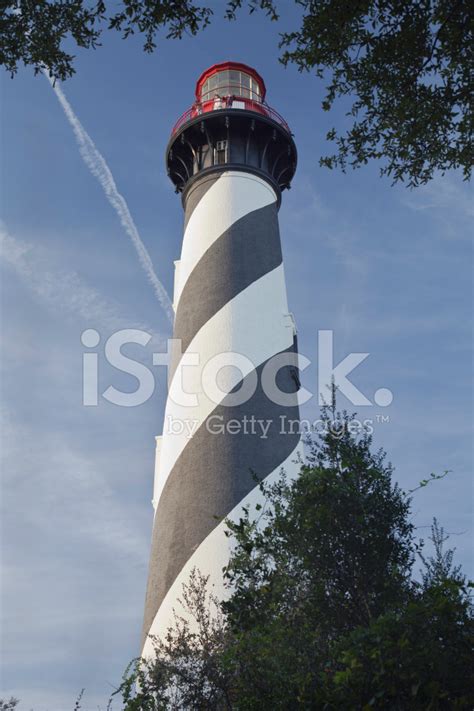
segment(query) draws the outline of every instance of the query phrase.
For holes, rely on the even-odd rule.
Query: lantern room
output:
[[[211,66],[201,75],[196,84],[196,100],[201,103],[218,100],[226,100],[226,104],[230,103],[228,99],[244,99],[260,103],[264,101],[266,91],[263,79],[254,69],[245,64],[234,62],[225,62]]]

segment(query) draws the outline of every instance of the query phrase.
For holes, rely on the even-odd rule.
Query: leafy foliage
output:
[[[328,112],[338,99],[347,107],[348,129],[330,129],[326,139],[335,143],[336,153],[320,158],[320,164],[329,168],[355,168],[374,160],[381,161],[381,173],[390,177],[393,182],[404,181],[412,187],[425,183],[438,171],[461,169],[466,179],[470,177],[473,160],[472,139],[474,121],[471,98],[473,61],[472,10],[468,0],[295,0],[295,17],[301,17],[301,27],[281,35],[282,62],[295,64],[299,70],[311,72],[326,82],[326,95],[321,107]],[[179,39],[186,33],[195,35],[209,24],[213,15],[212,7],[191,0],[121,0],[108,10],[105,0],[94,3],[85,0],[4,0],[0,12],[0,61],[13,76],[21,62],[39,72],[44,66],[54,78],[65,79],[73,74],[75,57],[65,47],[95,48],[99,45],[103,27],[121,32],[124,39],[138,32],[144,36],[144,50],[151,53],[156,47],[158,33],[163,30],[167,38]],[[223,6],[225,18],[233,21],[244,6],[252,13],[260,9],[273,21],[279,20],[277,0],[228,0]]]
[[[98,15],[97,11],[84,6],[83,0],[69,0],[52,3],[43,0],[39,2],[24,2],[16,1],[2,4],[0,19],[0,61],[12,75],[16,73],[19,61],[34,67],[36,73],[45,65],[55,77],[64,78],[73,74],[72,63],[75,57],[63,49],[62,44],[69,35],[78,47],[96,48],[101,33],[95,25]]]
[[[13,697],[12,697],[8,700],[0,699],[0,711],[14,711],[16,708],[19,702],[19,700]]]
[[[326,430],[297,479],[289,482],[283,474],[271,487],[260,483],[266,504],[245,512],[238,522],[228,522],[228,534],[234,538],[234,552],[225,573],[229,588],[229,599],[221,604],[207,592],[206,581],[196,570],[184,590],[183,601],[187,614],[176,619],[165,640],[157,640],[155,661],[136,660],[132,674],[126,674],[121,688],[126,710],[197,709],[253,711],[259,709],[401,709],[469,709],[473,706],[472,663],[473,621],[468,585],[459,568],[453,565],[453,553],[444,549],[446,536],[435,520],[432,532],[434,555],[422,558],[424,568],[420,582],[412,578],[413,562],[421,549],[414,537],[409,498],[392,481],[392,469],[381,452],[371,453],[372,439],[364,432],[354,433],[355,421],[345,413],[338,415],[333,406],[325,411]]]
[[[401,612],[390,612],[381,616],[365,628],[359,628],[341,643],[334,656],[337,671],[324,679],[324,695],[328,708],[351,709],[355,707],[377,709],[468,709],[472,707],[474,696],[473,650],[474,628],[469,593],[469,586],[459,568],[453,566],[453,550],[443,550],[446,539],[435,518],[431,539],[434,545],[434,555],[426,559],[421,556],[425,566],[422,576],[422,584],[414,589],[413,597]]]
[[[167,29],[166,39],[179,39],[187,32],[194,35],[208,24],[213,11],[209,8],[199,6],[188,0],[148,0],[123,0],[123,9],[110,17],[109,28],[121,31],[125,39],[137,31],[145,36],[144,50],[151,53],[156,47],[155,37],[159,28],[163,27]]]
[[[368,627],[355,630],[340,646],[339,653],[334,654],[334,667],[338,671],[326,673],[322,695],[327,708],[345,710],[360,709],[470,709],[474,700],[472,670],[472,646],[474,630],[462,589],[458,589],[451,583],[447,582],[408,604],[401,613],[390,612],[373,621]]]
[[[156,36],[160,29],[165,29],[166,38],[179,39],[186,33],[195,34],[207,25],[212,12],[209,8],[199,6],[191,0],[120,0],[118,11],[114,11],[116,4],[112,4],[112,12],[108,12],[104,0],[99,0],[95,3],[84,0],[8,0],[2,3],[0,14],[0,62],[12,75],[16,73],[20,63],[33,67],[36,73],[46,68],[53,78],[63,80],[73,75],[75,56],[63,47],[70,45],[70,39],[79,48],[98,48],[104,23],[108,29],[120,31],[125,39],[137,31],[145,36],[144,50],[151,53],[156,47]]]
[[[232,668],[227,662],[230,635],[217,599],[207,591],[207,578],[194,569],[187,584],[183,585],[183,606],[187,613],[185,617],[175,614],[175,625],[169,629],[165,639],[154,638],[156,656],[155,660],[135,659],[125,672],[122,684],[114,695],[120,694],[127,711],[156,711],[164,709],[205,709],[209,711],[232,708],[229,697],[233,677]]]
[[[338,153],[320,160],[327,167],[356,167],[373,159],[383,159],[382,173],[390,176],[395,181],[406,180],[411,186],[427,182],[437,170],[462,167],[466,179],[470,176],[473,156],[472,151],[473,114],[471,100],[473,58],[472,5],[466,0],[361,0],[348,3],[343,0],[297,0],[305,12],[300,30],[282,35],[283,63],[294,62],[300,70],[315,71],[318,77],[330,76],[323,108],[329,111],[336,98],[348,97],[352,105],[347,115],[355,121],[344,135],[332,129],[326,137],[337,144]]]

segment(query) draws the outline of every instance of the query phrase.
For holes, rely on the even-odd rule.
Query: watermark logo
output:
[[[378,405],[385,408],[392,403],[393,393],[386,387],[379,387],[373,395],[373,402],[351,381],[350,376],[369,357],[369,353],[349,353],[340,363],[334,364],[334,333],[330,330],[320,330],[318,334],[316,359],[317,365],[317,380],[313,391],[300,386],[299,375],[313,363],[306,355],[289,351],[276,354],[264,363],[253,363],[246,354],[231,351],[215,354],[204,363],[200,354],[188,350],[183,353],[180,339],[168,339],[166,352],[153,352],[152,357],[153,367],[165,367],[169,379],[171,367],[173,369],[168,398],[180,408],[198,408],[203,401],[234,408],[249,401],[259,387],[270,401],[284,408],[304,404],[316,396],[320,406],[325,404],[328,384],[334,383],[337,389],[355,407]],[[145,349],[151,341],[151,335],[141,329],[122,329],[109,336],[99,351],[101,337],[97,330],[90,328],[81,333],[81,342],[84,348],[82,359],[83,381],[83,404],[89,407],[98,405],[101,398],[112,404],[123,407],[135,407],[143,404],[151,398],[155,389],[155,371],[144,363],[123,353],[124,346],[133,344]],[[131,392],[122,391],[111,383],[100,393],[99,372],[101,358],[117,371],[134,377],[138,386]],[[281,376],[284,372],[296,383],[292,391],[281,387]],[[190,420],[183,428],[191,428]]]
[[[355,436],[365,433],[370,435],[374,431],[372,419],[359,420],[355,418],[346,423],[338,420],[318,419],[314,420],[289,418],[286,414],[275,418],[259,418],[254,415],[244,415],[239,418],[227,418],[222,414],[211,414],[205,421],[204,425],[207,432],[214,435],[242,435],[252,436],[262,440],[266,440],[275,433],[279,435],[296,435],[303,436],[310,433],[322,435],[330,432],[336,438],[341,438],[348,432]],[[191,439],[202,424],[198,418],[177,418],[172,415],[168,414],[164,424],[164,434],[177,436]]]

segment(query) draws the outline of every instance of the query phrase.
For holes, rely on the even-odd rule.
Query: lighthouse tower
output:
[[[243,506],[253,506],[261,496],[254,476],[270,480],[279,476],[282,467],[290,477],[298,468],[297,460],[301,445],[298,423],[297,391],[299,387],[294,319],[288,309],[278,221],[282,190],[289,188],[296,167],[297,153],[290,129],[282,117],[265,102],[265,82],[255,70],[241,63],[225,62],[208,68],[197,81],[195,102],[174,125],[166,153],[167,172],[182,200],[184,212],[184,234],[180,261],[176,262],[174,295],[176,351],[172,357],[162,438],[158,436],[153,503],[155,511],[144,619],[142,656],[153,656],[152,635],[163,635],[173,620],[173,609],[182,614],[178,599],[193,567],[208,575],[214,594],[223,597],[222,569],[228,560],[230,541],[224,534],[226,517],[238,518]]]

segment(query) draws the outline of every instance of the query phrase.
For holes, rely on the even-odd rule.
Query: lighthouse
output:
[[[175,263],[173,352],[169,372],[169,387],[162,434],[157,440],[153,499],[154,517],[143,630],[142,656],[153,656],[152,635],[163,636],[173,621],[173,609],[181,615],[182,588],[194,567],[209,577],[209,587],[218,598],[225,595],[221,570],[228,560],[231,542],[225,535],[225,518],[238,519],[244,506],[253,508],[262,496],[255,478],[274,481],[283,469],[290,478],[298,469],[302,444],[298,424],[298,380],[296,328],[288,306],[278,221],[282,192],[289,188],[296,168],[297,150],[287,122],[266,103],[266,88],[262,78],[252,67],[232,61],[211,66],[198,78],[194,104],[175,122],[166,151],[167,173],[181,199],[184,212],[184,233],[180,260]]]

